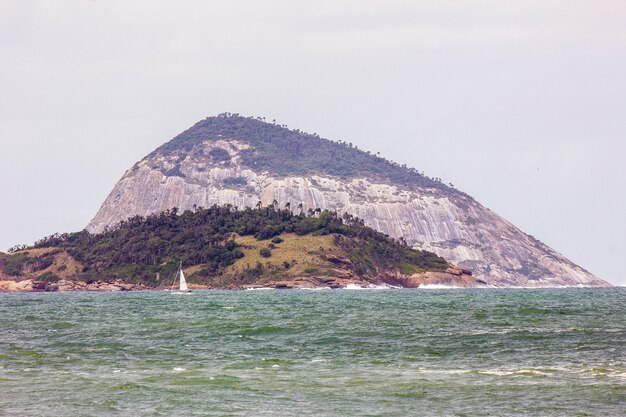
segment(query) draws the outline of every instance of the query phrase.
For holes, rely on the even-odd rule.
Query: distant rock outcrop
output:
[[[0,292],[57,292],[80,291],[115,292],[120,291],[143,290],[148,288],[141,285],[125,283],[121,280],[117,280],[113,282],[96,281],[87,283],[83,281],[61,280],[54,282],[36,281],[38,280],[30,278],[19,281],[5,280],[0,280]]]
[[[272,204],[275,200],[280,207],[288,206],[294,211],[320,208],[346,212],[363,219],[365,224],[417,248],[432,251],[455,264],[473,272],[475,277],[489,284],[508,286],[606,286],[610,285],[574,263],[480,204],[468,195],[425,176],[414,169],[398,165],[357,149],[350,144],[331,141],[256,119],[227,114],[205,119],[159,148],[129,169],[115,186],[87,228],[91,232],[97,233],[133,215],[145,215],[176,207],[189,210],[193,207],[229,204],[240,207]]]

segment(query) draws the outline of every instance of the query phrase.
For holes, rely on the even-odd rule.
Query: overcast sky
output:
[[[123,172],[149,152],[204,117],[224,112],[260,116],[332,139],[345,141],[444,179],[601,278],[626,286],[626,42],[626,0],[369,1],[262,1],[2,0],[0,4],[0,250],[56,232],[80,230],[87,224]]]

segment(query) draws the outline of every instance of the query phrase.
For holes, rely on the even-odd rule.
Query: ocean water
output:
[[[200,291],[190,296],[172,295],[166,292],[0,294],[0,416],[203,416],[207,415],[264,416],[626,416],[626,288],[601,289],[331,290],[313,291]]]

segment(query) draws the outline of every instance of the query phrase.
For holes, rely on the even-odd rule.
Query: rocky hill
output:
[[[267,205],[275,201],[281,207],[287,206],[294,210],[328,209],[351,214],[364,220],[365,224],[417,248],[431,251],[472,272],[474,276],[491,284],[519,286],[609,285],[483,206],[466,194],[427,176],[413,168],[399,165],[358,149],[349,143],[335,142],[259,119],[224,114],[203,120],[166,143],[137,163],[124,174],[87,227],[90,232],[99,232],[133,215],[147,215],[171,208],[190,209],[194,207],[229,204],[238,207],[254,207],[258,204]]]
[[[272,205],[236,211],[232,206],[199,208],[181,213],[174,209],[145,217],[135,216],[102,233],[94,235],[85,231],[53,235],[39,241],[34,245],[9,254],[0,254],[0,291],[35,291],[93,290],[110,291],[143,288],[169,288],[180,261],[184,263],[190,286],[197,288],[248,288],[252,287],[303,288],[389,285],[407,287],[416,287],[426,284],[469,286],[484,284],[472,277],[470,272],[454,266],[433,253],[410,248],[406,243],[394,240],[364,225],[361,220],[346,214],[340,217],[336,212],[320,211],[308,215]]]

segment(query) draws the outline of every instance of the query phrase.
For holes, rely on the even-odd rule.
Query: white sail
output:
[[[182,291],[188,291],[188,289],[186,281],[182,268],[179,271],[180,275],[179,290]]]

